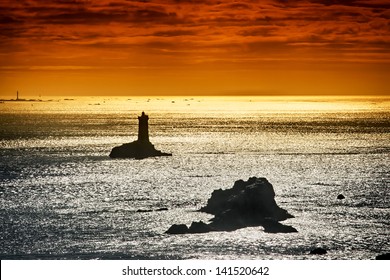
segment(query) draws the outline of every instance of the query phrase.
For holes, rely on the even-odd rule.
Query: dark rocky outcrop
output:
[[[153,210],[147,209],[139,209],[135,212],[140,213],[146,213],[153,212]]]
[[[191,226],[190,227],[188,232],[191,233],[206,233],[214,230],[211,226],[207,224],[202,221],[198,221],[200,222],[192,222]]]
[[[153,211],[157,212],[168,211],[168,208],[164,207],[156,209],[155,210],[151,209],[139,209],[135,212],[140,213],[144,213],[155,212]]]
[[[259,178],[253,177],[246,181],[240,180],[235,182],[234,186],[230,189],[222,190],[223,189],[215,190],[208,201],[206,206],[202,207],[200,211],[215,215],[210,224],[206,224],[202,222],[192,224],[188,233],[193,233],[215,231],[230,231],[251,226],[263,226],[265,232],[276,233],[281,233],[298,232],[295,228],[278,223],[288,218],[294,218],[287,211],[279,207],[274,200],[275,194],[273,187],[265,178]],[[192,227],[196,228],[198,230],[191,230]]]
[[[390,260],[390,253],[385,253],[377,256],[376,257],[375,259],[378,260]]]
[[[231,189],[222,190],[220,189],[213,192],[205,207],[201,208],[200,211],[215,215],[213,222],[217,228],[223,226],[224,223],[229,222],[229,224],[236,223],[238,227],[242,227],[240,225],[252,226],[261,225],[266,220],[282,221],[288,218],[293,218],[293,216],[283,209],[278,206],[274,200],[275,194],[273,187],[266,178],[259,178],[253,177],[246,181],[240,180],[236,181]]]
[[[339,194],[337,197],[337,199],[341,200],[346,198],[345,197],[343,194]]]
[[[284,225],[280,223],[277,221],[270,219],[265,219],[262,225],[264,227],[264,231],[270,233],[288,233],[297,232],[297,230],[293,227],[288,225]]]
[[[112,158],[129,158],[142,159],[150,157],[165,156],[170,156],[173,154],[168,153],[164,153],[160,151],[155,149],[153,144],[149,142],[141,142],[137,140],[130,143],[127,143],[113,148],[109,156]]]
[[[323,255],[327,253],[327,250],[323,248],[316,248],[312,250],[311,249],[310,254],[320,255]]]
[[[183,224],[173,224],[166,232],[166,233],[171,234],[184,234],[189,232],[187,225]]]

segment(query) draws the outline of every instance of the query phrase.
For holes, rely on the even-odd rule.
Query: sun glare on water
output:
[[[294,112],[346,112],[389,111],[390,105],[390,99],[386,97],[364,97],[306,96],[247,96],[213,97],[200,96],[188,97],[169,96],[153,97],[95,97],[56,97],[45,99],[40,101],[14,102],[5,102],[0,104],[1,112],[6,113],[42,113],[47,112],[53,113],[57,112],[62,113],[68,112],[79,113],[119,113],[147,111],[148,112],[167,112],[198,113],[202,112],[226,114],[247,114],[253,112],[261,112],[268,113],[285,112],[283,113]]]

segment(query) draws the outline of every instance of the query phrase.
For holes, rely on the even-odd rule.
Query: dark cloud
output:
[[[124,12],[106,12],[98,11],[98,12],[81,9],[80,10],[62,13],[44,15],[39,17],[39,21],[43,24],[61,24],[65,25],[74,24],[87,24],[85,25],[94,24],[103,24],[117,21],[118,22],[125,20],[128,16],[128,14]]]
[[[98,24],[106,24],[114,22],[123,24],[136,23],[149,23],[170,24],[174,24],[180,21],[178,18],[176,13],[170,12],[159,11],[151,9],[125,10],[103,11],[97,11],[81,9],[80,10],[63,13],[52,14],[40,16],[38,20],[44,24],[61,24],[65,25],[74,24],[83,24],[87,25]]]
[[[369,0],[365,1],[353,0],[313,0],[309,2],[320,4],[327,6],[349,6],[367,8],[382,8],[386,9],[390,8],[390,3],[385,3],[385,1],[381,1]]]
[[[252,36],[269,37],[274,35],[278,30],[278,28],[269,26],[270,27],[260,27],[248,29],[241,30],[237,33],[241,36]]]
[[[4,15],[0,15],[0,24],[5,25],[13,25],[22,23],[23,21],[12,16]]]
[[[16,44],[26,44],[33,41],[58,44],[62,47],[76,46],[84,46],[108,49],[110,45],[115,49],[143,46],[147,49],[154,48],[165,52],[185,49],[198,48],[199,53],[204,49],[206,54],[212,49],[224,53],[235,52],[240,53],[244,50],[266,54],[272,44],[276,50],[290,51],[305,46],[305,51],[309,46],[312,50],[337,49],[347,52],[351,42],[363,48],[382,51],[385,45],[379,42],[390,43],[390,5],[384,1],[352,0],[348,1],[324,0],[303,0],[293,1],[271,0],[258,1],[246,0],[235,1],[231,0],[158,0],[142,1],[100,0],[89,1],[63,0],[22,1],[0,0],[0,36],[3,40],[2,44],[11,48]],[[161,46],[156,41],[160,40]]]
[[[231,3],[226,5],[226,8],[236,10],[244,10],[251,9],[252,7],[252,6],[246,3],[242,2],[234,2],[236,3]]]
[[[222,3],[224,1],[202,0],[174,0],[170,1],[167,1],[176,4],[187,4],[198,5],[202,5],[206,4],[209,5]]]
[[[166,30],[164,31],[159,31],[152,34],[154,36],[168,37],[183,36],[193,36],[197,35],[197,33],[196,31],[188,30]]]
[[[60,25],[65,26],[77,24],[86,26],[93,25],[104,25],[112,23],[127,24],[177,24],[183,21],[179,18],[175,12],[166,11],[164,6],[158,5],[144,5],[144,3],[138,4],[123,2],[116,2],[102,3],[93,5],[88,2],[82,1],[55,1],[44,1],[48,5],[35,5],[27,4],[23,1],[17,5],[11,5],[7,6],[0,2],[0,28],[11,28],[16,29],[26,26],[43,25]]]
[[[133,22],[146,23],[150,22],[162,24],[177,24],[181,22],[182,22],[177,16],[176,12],[172,12],[158,11],[150,9],[141,9],[137,10],[132,14],[131,19]]]

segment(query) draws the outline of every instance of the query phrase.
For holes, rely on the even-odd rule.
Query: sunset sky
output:
[[[17,90],[26,96],[53,95],[280,95],[390,95],[390,1],[371,0],[277,1],[225,0],[152,0],[148,1],[102,0],[85,1],[75,0],[0,0],[0,97],[13,95]]]

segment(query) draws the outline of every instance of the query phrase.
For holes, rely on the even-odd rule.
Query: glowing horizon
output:
[[[15,95],[17,90],[27,97],[62,95],[109,95],[142,96],[181,95],[185,96],[216,95],[276,96],[281,95],[390,95],[390,57],[389,4],[381,0],[323,1],[314,0],[289,2],[276,0],[258,1],[173,0],[137,1],[108,0],[86,1],[22,1],[0,0],[0,97]]]

